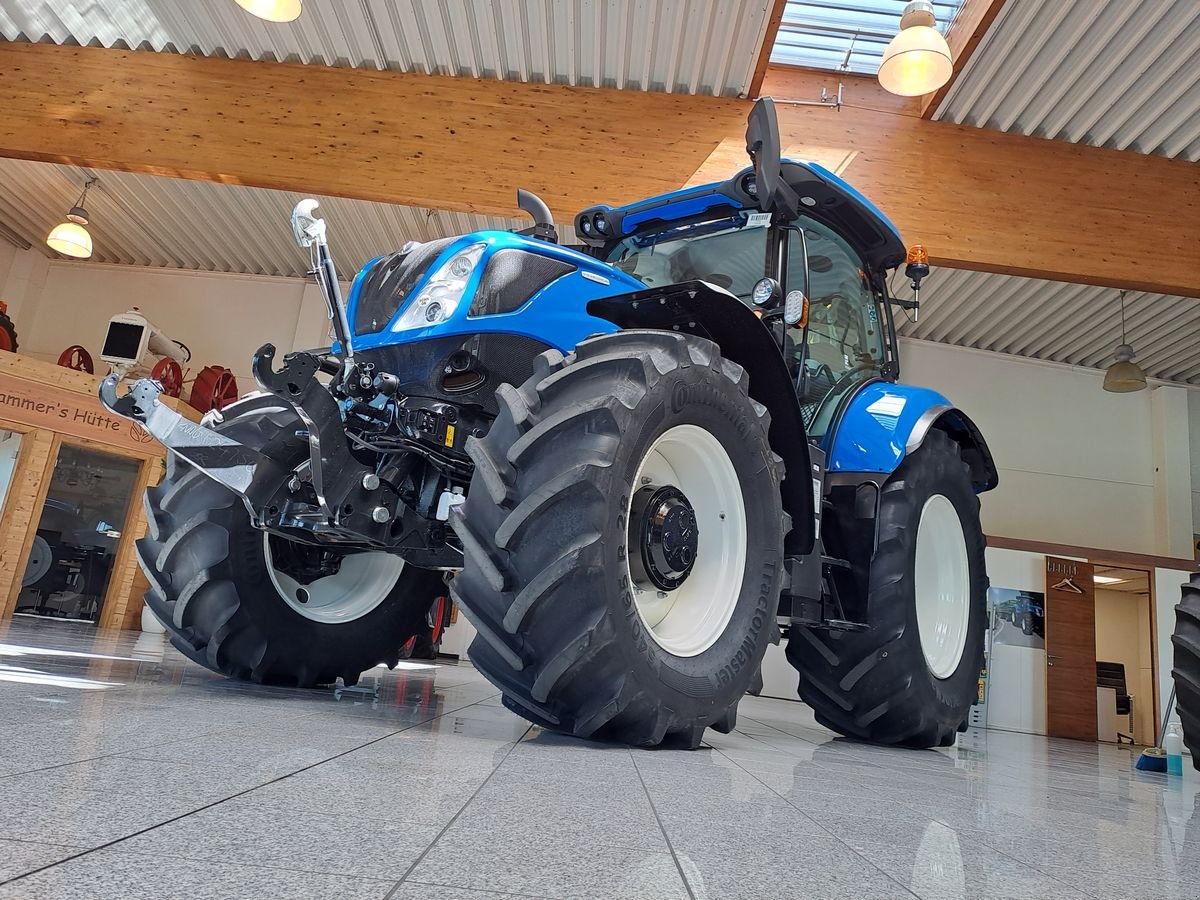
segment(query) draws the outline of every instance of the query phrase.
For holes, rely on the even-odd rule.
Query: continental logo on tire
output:
[[[672,413],[679,414],[687,405],[704,405],[724,413],[724,405],[719,391],[711,384],[703,382],[699,383],[690,383],[679,380],[672,389],[670,404]],[[741,417],[730,419],[740,438],[745,439],[753,427],[751,420]]]
[[[756,650],[759,636],[767,622],[770,605],[775,583],[777,567],[774,563],[766,562],[762,571],[760,586],[754,615],[749,628],[731,662],[720,669],[716,674],[718,684],[727,684],[734,680],[746,664],[757,657]]]

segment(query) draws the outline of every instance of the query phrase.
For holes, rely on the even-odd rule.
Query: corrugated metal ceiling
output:
[[[195,54],[513,80],[735,96],[747,91],[772,6],[768,0],[305,0],[303,14],[293,23],[273,24],[254,18],[230,0],[0,0],[0,35],[7,39],[116,46]]]
[[[1090,145],[1198,161],[1200,153],[1200,3],[1195,0],[1008,0],[935,115],[943,120]]]
[[[1114,289],[979,272],[936,268],[921,291],[922,309],[915,325],[900,310],[894,311],[901,336],[1101,369],[1111,364],[1113,351],[1121,341],[1120,293]],[[1151,377],[1200,385],[1200,299],[1135,292],[1126,295],[1126,333],[1137,354],[1136,360]],[[912,295],[902,275],[898,273],[892,280],[893,293],[904,298]]]
[[[96,262],[250,274],[303,276],[309,258],[293,241],[288,219],[301,194],[214,183],[107,171],[93,172],[74,167],[0,158],[0,223],[49,255],[53,255],[43,242],[50,229],[61,221],[90,173],[98,177],[87,198]],[[338,268],[348,277],[367,260],[400,247],[408,240],[422,241],[488,228],[527,227],[532,221],[416,208],[336,198],[321,198],[320,213],[327,219]]]
[[[898,31],[900,18],[907,0],[787,0],[781,25],[771,53],[771,62],[832,70],[844,69],[854,73],[872,75],[877,73],[884,49]],[[932,0],[939,30],[944,33],[962,4],[962,0]]]
[[[287,220],[298,194],[213,183],[103,171],[88,197],[96,261],[220,272],[301,276],[308,257],[294,245]],[[926,284],[919,324],[908,323],[900,311],[896,313],[902,336],[1104,369],[1120,339],[1120,312],[1116,290],[992,274],[937,268]],[[423,240],[485,228],[525,227],[529,220],[496,218],[332,198],[321,200],[339,269],[348,278],[363,262],[410,239]],[[1128,338],[1138,351],[1138,361],[1152,377],[1200,385],[1200,300],[1130,292],[1126,307]],[[87,172],[73,167],[0,159],[0,223],[46,254],[44,238],[76,198]],[[897,275],[892,286],[898,296],[910,295],[902,276]],[[571,235],[570,226],[559,225],[564,237]]]

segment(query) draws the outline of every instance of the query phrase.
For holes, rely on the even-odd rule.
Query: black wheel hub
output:
[[[629,544],[632,549],[630,563],[635,582],[641,587],[665,591],[674,590],[684,582],[693,569],[698,552],[698,529],[694,510],[687,498],[678,488],[671,486],[656,488],[651,486],[640,489],[634,496],[629,524]]]

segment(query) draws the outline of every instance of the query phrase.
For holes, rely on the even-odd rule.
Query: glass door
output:
[[[34,538],[15,613],[97,623],[141,463],[137,460],[66,443],[61,446]]]

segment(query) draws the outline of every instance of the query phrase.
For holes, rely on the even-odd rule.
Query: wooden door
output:
[[[1054,737],[1097,741],[1096,665],[1094,568],[1091,564],[1047,556],[1044,622],[1047,673],[1047,735]]]

